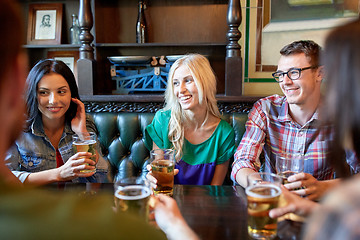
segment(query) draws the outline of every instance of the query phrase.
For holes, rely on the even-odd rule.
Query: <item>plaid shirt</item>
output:
[[[232,168],[232,177],[236,180],[236,175],[239,170],[243,168],[249,168],[258,171],[271,172],[276,173],[275,167],[276,155],[283,153],[303,154],[304,158],[304,172],[309,173],[319,180],[331,179],[333,175],[333,169],[326,160],[326,156],[328,149],[328,145],[326,140],[331,138],[331,126],[326,126],[321,129],[319,133],[315,133],[320,125],[318,118],[318,112],[315,112],[311,119],[303,126],[293,121],[289,113],[289,107],[286,97],[274,95],[259,100],[255,103],[253,108],[249,114],[248,120],[246,123],[246,131],[234,156],[234,162]],[[259,156],[264,149],[265,162],[261,167]],[[318,134],[314,140],[312,140],[314,134]]]

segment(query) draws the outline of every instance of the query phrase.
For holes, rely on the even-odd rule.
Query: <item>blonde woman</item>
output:
[[[202,185],[222,185],[228,169],[229,160],[233,155],[236,149],[235,144],[233,128],[225,121],[221,120],[215,96],[216,92],[216,78],[207,58],[198,54],[188,54],[174,62],[169,72],[167,88],[165,94],[165,107],[156,113],[152,123],[146,128],[145,135],[145,143],[148,149],[164,148],[173,148],[176,152],[176,168],[180,171],[175,177],[175,184]]]

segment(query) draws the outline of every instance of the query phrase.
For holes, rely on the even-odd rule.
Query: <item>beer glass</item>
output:
[[[150,163],[152,171],[152,175],[157,179],[157,187],[153,190],[154,194],[165,194],[171,196],[173,195],[174,176],[175,158],[173,149],[155,149],[150,152],[150,159],[151,163]]]
[[[149,213],[149,204],[151,191],[149,182],[145,178],[139,177],[129,177],[131,178],[126,178],[118,180],[114,183],[115,205],[117,211],[122,211],[137,215],[145,221],[148,221]]]
[[[289,154],[285,153],[276,156],[276,169],[277,173],[283,180],[282,184],[287,184],[288,182],[287,180],[290,176],[304,171],[304,156],[300,154]]]
[[[248,184],[245,190],[247,196],[248,206],[247,204],[248,216],[248,232],[251,237],[255,239],[272,239],[276,237],[277,231],[277,219],[269,218],[269,211],[274,208],[278,207],[279,200],[281,192],[280,186],[282,180],[278,175],[271,173],[253,173],[248,176],[247,179]]]
[[[96,134],[93,132],[85,132],[87,133],[74,134],[73,137],[73,144],[72,142],[73,149],[75,153],[80,152],[89,152],[93,155],[89,158],[95,162],[96,162],[96,142],[97,144],[96,138]],[[97,170],[95,169],[91,170],[85,169],[87,170],[81,170],[82,173],[94,172]]]

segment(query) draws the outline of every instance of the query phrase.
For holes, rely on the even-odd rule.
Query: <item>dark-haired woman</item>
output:
[[[92,132],[96,132],[95,124],[86,117],[84,105],[79,99],[78,89],[76,83],[73,73],[63,62],[50,59],[40,61],[31,70],[27,79],[27,88],[25,93],[27,112],[27,124],[23,133],[16,143],[10,150],[6,158],[7,165],[21,182],[26,183],[39,185],[62,181],[85,182],[102,182],[107,180],[107,173],[108,165],[99,152],[97,147],[96,162],[90,159],[91,154],[83,152],[75,153],[72,148],[72,137],[75,133]],[[94,170],[96,165],[96,173],[82,170]]]

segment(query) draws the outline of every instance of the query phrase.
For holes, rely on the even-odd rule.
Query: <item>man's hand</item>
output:
[[[310,174],[306,173],[299,173],[289,177],[288,180],[289,183],[284,185],[288,190],[292,190],[292,192],[300,196],[306,196],[308,199],[313,200],[317,200],[321,198],[328,190],[330,188],[335,184],[338,180],[319,181]]]
[[[304,217],[308,216],[314,209],[320,206],[319,204],[313,201],[303,198],[299,197],[298,195],[294,194],[286,189],[283,185],[282,188],[282,195],[285,199],[286,200],[286,204],[284,207],[280,207],[270,210],[269,215],[272,218],[277,218],[289,213],[293,213],[298,215]]]
[[[156,196],[156,200],[154,209],[156,222],[158,226],[162,229],[170,240],[184,239],[195,240],[199,239],[195,233],[191,229],[187,224],[182,215],[175,200],[171,197],[160,194]]]

